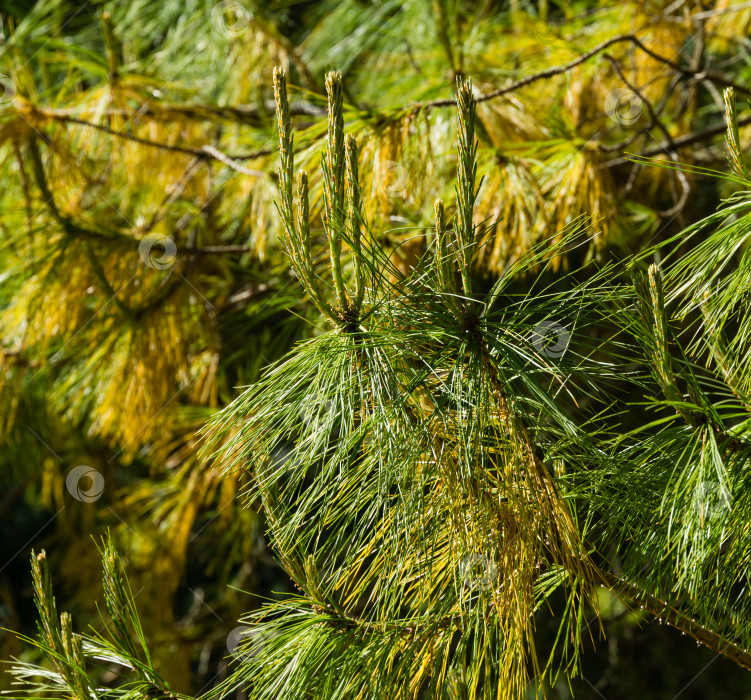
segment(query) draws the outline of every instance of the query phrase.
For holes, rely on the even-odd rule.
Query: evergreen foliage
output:
[[[3,639],[13,697],[224,698],[520,698],[575,685],[592,644],[613,626],[613,606],[632,622],[657,618],[749,672],[751,668],[751,483],[750,180],[736,95],[750,96],[743,48],[751,9],[725,1],[708,11],[663,3],[651,7],[571,3],[464,3],[442,0],[315,3],[111,2],[82,6],[59,0],[7,11],[1,61],[5,91],[0,111],[2,267],[0,409],[3,481],[16,486],[0,506],[21,519],[37,549],[30,560],[39,631]],[[11,626],[23,616],[21,595],[8,595]],[[58,614],[52,579],[72,610]],[[106,613],[91,614],[100,585]],[[725,154],[710,139],[725,132]],[[97,550],[89,539],[110,529]]]

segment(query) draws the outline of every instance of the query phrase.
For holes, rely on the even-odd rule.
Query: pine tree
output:
[[[578,242],[580,229],[533,249],[482,296],[472,290],[471,259],[478,237],[472,216],[476,194],[475,104],[470,81],[458,78],[457,209],[451,226],[438,199],[431,248],[411,275],[391,283],[395,270],[376,244],[361,211],[356,142],[343,131],[341,74],[327,75],[329,110],[327,148],[321,162],[330,268],[325,278],[311,263],[307,173],[298,173],[297,217],[293,210],[293,142],[284,72],[274,73],[280,144],[280,210],[290,262],[305,292],[328,319],[330,328],[297,348],[209,423],[206,433],[227,473],[245,469],[252,475],[248,501],[262,503],[274,549],[300,593],[247,615],[237,671],[207,697],[220,697],[239,687],[256,697],[522,697],[529,673],[551,673],[554,653],[542,663],[534,645],[533,615],[562,587],[566,592],[557,644],[575,673],[586,601],[597,607],[593,587],[607,587],[751,671],[745,589],[748,579],[744,476],[751,453],[747,422],[737,422],[749,403],[748,333],[743,334],[748,252],[729,270],[729,252],[742,249],[748,237],[748,194],[731,198],[721,211],[681,234],[681,239],[721,224],[688,254],[642,270],[643,255],[629,263],[634,283],[619,284],[618,270],[608,265],[566,288],[513,294],[513,284]],[[88,698],[93,688],[85,672],[85,656],[116,660],[140,678],[129,692],[172,696],[172,691],[154,672],[123,572],[109,542],[104,549],[106,601],[114,623],[112,643],[75,636],[66,613],[58,620],[42,553],[33,562],[42,647],[56,666],[45,687]],[[654,394],[648,403],[655,416],[629,432],[613,433],[612,423],[634,406],[616,404],[607,389],[625,362],[650,370],[628,372],[628,381]],[[750,185],[739,147],[731,90],[726,93],[731,180]],[[557,398],[563,388],[570,397],[590,392],[601,400],[578,416]],[[606,344],[590,345],[587,330],[607,322],[618,332]],[[720,331],[735,321],[742,327],[729,342]],[[346,284],[342,256],[345,245],[353,264]],[[16,665],[15,675],[29,678],[39,670]],[[682,341],[680,323],[695,333]],[[648,551],[662,555],[644,567]]]
[[[537,685],[576,677],[588,638],[598,639],[611,607],[626,602],[631,620],[658,618],[749,670],[745,473],[748,465],[748,175],[733,91],[747,95],[740,78],[705,70],[700,53],[733,54],[733,27],[749,21],[751,10],[703,14],[696,60],[673,60],[693,34],[696,17],[638,13],[638,39],[620,7],[497,7],[445,2],[322,3],[320,7],[204,2],[191,7],[169,0],[78,10],[67,2],[38,3],[18,25],[6,18],[4,105],[0,127],[3,166],[2,436],[7,479],[21,482],[0,509],[23,497],[58,512],[49,554],[31,557],[41,636],[21,638],[42,653],[12,666],[25,698],[47,690],[66,696],[178,697],[192,690],[191,671],[224,653],[227,630],[215,618],[244,620],[233,641],[234,671],[203,697],[222,697],[233,689],[268,698],[521,697]],[[105,617],[98,623],[79,609],[99,595],[88,534],[113,529],[103,544]],[[187,586],[192,557],[204,566],[182,629],[171,617]],[[725,200],[716,214],[693,221],[707,207],[688,196],[712,177]],[[727,116],[727,165],[705,150],[722,108]],[[58,616],[50,585],[75,588],[74,617]],[[296,591],[264,606],[238,593],[280,591],[290,580]],[[74,458],[93,482],[66,488]],[[518,50],[525,58],[508,83],[504,72]],[[699,102],[698,84],[711,86],[712,102]],[[115,550],[126,553],[130,585]],[[260,544],[265,528],[274,565]],[[9,638],[3,655],[19,654]]]

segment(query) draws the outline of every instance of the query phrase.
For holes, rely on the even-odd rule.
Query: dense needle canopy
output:
[[[250,698],[521,698],[542,691],[553,697],[644,692],[652,681],[629,680],[617,650],[644,620],[667,621],[678,645],[681,633],[726,659],[718,676],[742,688],[751,667],[751,469],[751,320],[749,310],[751,203],[746,131],[748,6],[725,0],[707,8],[687,3],[467,3],[450,0],[307,2],[113,1],[88,5],[58,1],[8,4],[0,49],[0,280],[0,466],[8,494],[0,506],[13,545],[1,567],[3,626],[20,633],[0,640],[13,697],[220,698],[239,692]],[[665,676],[696,675],[690,661],[664,661]],[[31,588],[25,557],[33,545]],[[40,622],[34,634],[31,589]]]

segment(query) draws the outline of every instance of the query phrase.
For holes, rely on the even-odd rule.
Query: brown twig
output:
[[[704,627],[693,619],[688,617],[679,611],[669,603],[645,591],[636,585],[607,572],[601,572],[608,588],[615,593],[629,597],[654,616],[682,632],[721,655],[729,659],[747,670],[751,670],[751,653],[713,631]]]
[[[728,126],[724,121],[723,123],[679,137],[675,137],[672,143],[673,147],[677,150],[711,138],[711,137],[725,132]],[[601,163],[600,168],[610,168],[629,163],[631,160],[625,156]],[[658,155],[666,151],[668,147],[666,144],[661,144],[643,152],[643,157],[649,157]],[[746,117],[738,120],[738,127],[746,126],[751,124],[751,116]]]
[[[68,123],[95,129],[123,139],[163,150],[189,155],[204,160],[210,159],[218,161],[239,172],[257,177],[263,177],[269,175],[261,171],[247,169],[236,161],[248,160],[272,154],[272,149],[263,149],[251,153],[227,155],[209,144],[198,147],[193,147],[166,143],[136,136],[132,134],[116,130],[102,124],[98,124],[64,114],[50,111],[41,111],[37,113],[46,118],[63,123]]]
[[[565,73],[582,64],[611,46],[619,43],[628,42],[633,44],[655,60],[668,66],[688,78],[699,80],[708,80],[727,87],[732,87],[740,94],[751,96],[751,90],[728,79],[721,75],[707,71],[696,71],[683,67],[671,60],[653,51],[647,47],[633,34],[626,34],[613,37],[599,44],[592,49],[567,64],[550,68],[528,76],[477,98],[477,102],[485,102],[515,91],[541,80]],[[412,104],[412,109],[455,106],[457,102],[453,99],[442,99]]]
[[[666,138],[667,144],[666,152],[675,163],[679,162],[672,136],[660,119],[653,106],[637,86],[633,84],[625,77],[620,64],[614,57],[606,53],[604,57],[609,61],[621,81],[638,97],[648,110],[652,124],[656,125]],[[669,217],[676,215],[685,207],[690,191],[689,183],[684,173],[679,169],[674,172],[681,184],[682,190],[681,197],[670,209],[658,212],[658,216]]]

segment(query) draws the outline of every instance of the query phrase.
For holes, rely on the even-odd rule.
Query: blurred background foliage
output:
[[[620,2],[405,0],[284,1],[145,0],[2,2],[0,129],[0,530],[0,624],[29,633],[35,620],[27,555],[32,546],[48,548],[57,595],[82,623],[97,624],[94,602],[100,598],[100,557],[92,537],[109,530],[122,553],[159,672],[179,691],[198,693],[225,678],[228,634],[241,614],[258,603],[246,593],[278,598],[293,587],[264,544],[265,523],[252,507],[243,507],[244,476],[224,477],[197,457],[196,429],[299,340],[315,335],[318,314],[302,293],[280,246],[276,129],[271,82],[273,65],[288,72],[297,166],[309,170],[316,261],[328,255],[321,226],[322,186],[318,164],[326,132],[324,74],[331,68],[344,73],[346,127],[361,147],[361,178],[366,216],[398,270],[408,271],[423,251],[437,196],[453,214],[456,116],[453,93],[456,75],[471,75],[478,100],[478,181],[482,178],[474,220],[486,230],[474,263],[478,279],[489,285],[535,242],[588,214],[589,244],[563,265],[620,258],[673,234],[713,211],[727,184],[692,173],[635,164],[623,156],[627,152],[709,168],[725,168],[722,89],[733,84],[741,106],[749,95],[751,6],[741,0]],[[604,601],[607,638],[585,657],[576,697],[676,697],[740,697],[751,697],[744,672],[663,627],[639,628],[639,618],[612,600]],[[66,476],[78,464],[93,468],[105,477],[101,498],[82,503],[66,487]],[[15,636],[2,633],[0,657],[34,658]],[[747,110],[739,105],[741,147],[748,145]],[[551,688],[552,697],[569,697],[568,687]],[[691,684],[698,669],[712,665]]]

